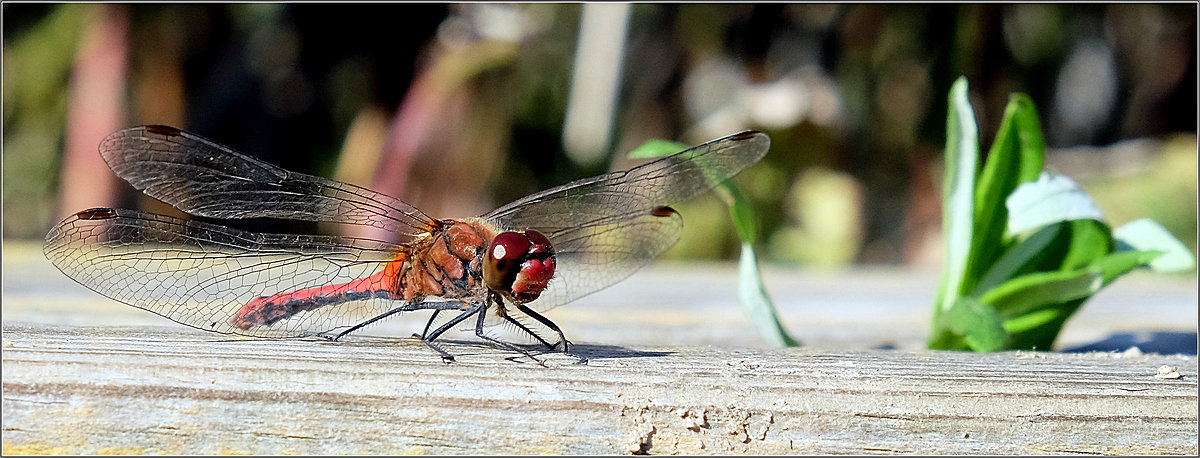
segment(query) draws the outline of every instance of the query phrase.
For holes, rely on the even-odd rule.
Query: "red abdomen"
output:
[[[491,240],[495,231],[475,219],[464,220],[443,220],[441,225],[425,236],[406,244],[396,260],[388,262],[382,270],[370,276],[349,282],[278,293],[259,297],[248,302],[230,319],[230,324],[244,330],[259,326],[268,326],[306,311],[347,302],[380,298],[417,303],[431,296],[449,300],[486,295],[486,288],[482,283],[480,261],[486,240]]]

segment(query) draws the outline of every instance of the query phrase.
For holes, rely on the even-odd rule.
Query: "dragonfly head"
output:
[[[555,253],[549,240],[541,233],[531,230],[521,232],[504,232],[497,235],[488,248],[483,266],[483,275],[485,283],[491,289],[518,303],[524,303],[536,300],[544,290],[553,276],[556,265]]]

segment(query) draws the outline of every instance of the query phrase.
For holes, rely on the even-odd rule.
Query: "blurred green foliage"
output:
[[[83,25],[93,11],[84,4],[79,8],[55,8],[48,5],[27,5],[15,8],[10,4],[4,4],[5,30],[3,53],[3,226],[4,237],[41,237],[54,219],[54,195],[56,191],[59,154],[63,146],[63,137],[69,93],[66,89]],[[33,10],[23,17],[31,21],[23,27],[10,27],[10,14],[28,7]],[[8,37],[14,30],[20,31],[17,37]]]
[[[1087,299],[1119,277],[1142,265],[1160,271],[1194,271],[1195,257],[1158,224],[1146,218],[1111,230],[1093,200],[1067,177],[1043,171],[1045,146],[1035,105],[1025,94],[1015,94],[1008,104],[998,135],[981,167],[978,131],[964,78],[959,78],[950,91],[945,155],[947,166],[943,202],[946,248],[945,265],[934,308],[932,329],[928,344],[931,349],[990,351],[1019,349],[1050,350],[1064,323]]]
[[[395,116],[420,100],[435,100],[426,110],[428,136],[404,173],[409,187],[384,190],[442,217],[482,211],[532,192],[625,164],[619,156],[649,138],[668,138],[694,144],[744,129],[764,130],[774,141],[767,159],[738,178],[747,199],[762,215],[763,260],[827,267],[858,263],[938,264],[938,185],[946,107],[936,102],[958,74],[969,76],[985,143],[991,141],[1009,93],[1022,92],[1037,100],[1047,136],[1047,165],[1067,175],[1080,176],[1056,161],[1057,149],[1093,144],[1090,163],[1113,163],[1108,173],[1079,179],[1118,225],[1126,215],[1151,215],[1196,250],[1195,166],[1167,176],[1150,174],[1151,168],[1196,161],[1195,5],[1023,4],[916,5],[638,4],[631,7],[609,159],[597,164],[574,163],[564,152],[562,136],[582,7],[570,4],[121,4],[129,18],[130,76],[127,125],[164,122],[157,114],[178,103],[180,126],[293,170],[333,177],[337,153],[360,112],[381,109]],[[83,28],[98,17],[95,4],[5,4],[4,9],[3,167],[4,237],[40,238],[65,209],[54,207],[58,185],[57,167],[67,131],[68,84]],[[684,240],[667,254],[676,257],[732,258],[741,246],[721,204],[710,197],[680,207],[687,220]],[[449,55],[499,42],[514,46],[515,52],[471,73],[446,98],[428,99],[417,83]],[[1107,145],[1138,138],[1167,140],[1142,144],[1138,163],[1125,166]],[[177,100],[155,88],[181,87]],[[372,170],[390,170],[386,154]],[[476,168],[480,173],[454,174],[455,169]]]

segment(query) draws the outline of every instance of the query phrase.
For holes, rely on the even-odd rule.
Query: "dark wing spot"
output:
[[[669,217],[677,212],[676,210],[668,206],[658,206],[651,210],[651,215],[658,217]]]
[[[732,135],[730,138],[734,140],[744,140],[752,138],[760,133],[759,131],[755,131],[751,130],[752,131],[746,131],[736,134]]]
[[[147,132],[168,136],[179,136],[183,133],[180,129],[168,126],[158,125],[148,125],[144,127]]]
[[[117,217],[117,211],[111,208],[93,208],[76,213],[76,217],[83,220],[94,220],[109,219]]]

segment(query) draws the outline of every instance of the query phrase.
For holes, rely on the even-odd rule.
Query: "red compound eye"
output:
[[[551,251],[551,243],[542,233],[532,230],[525,231],[525,235],[532,244],[533,252]]]
[[[511,292],[512,283],[521,267],[521,262],[530,248],[531,242],[525,234],[514,232],[503,232],[494,238],[487,251],[483,268],[484,280],[488,287],[494,290],[502,292]]]
[[[527,230],[522,233],[514,232],[504,232],[497,235],[489,246],[483,265],[483,275],[485,284],[494,291],[501,293],[515,302],[522,303],[535,300],[546,287],[553,275],[556,266],[553,247],[547,237],[537,231]]]
[[[531,246],[531,241],[526,235],[514,232],[505,232],[496,236],[490,246],[487,254],[489,260],[494,260],[498,261],[519,259],[524,256]]]

